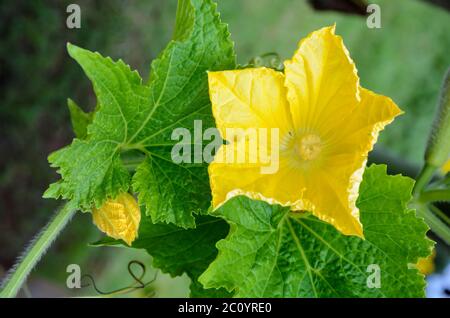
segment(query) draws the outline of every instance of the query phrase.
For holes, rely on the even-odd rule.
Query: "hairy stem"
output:
[[[36,265],[45,253],[52,243],[72,217],[76,210],[65,204],[55,215],[52,219],[30,243],[29,246],[19,258],[17,262],[10,271],[1,285],[0,298],[11,298],[16,296],[31,271]]]

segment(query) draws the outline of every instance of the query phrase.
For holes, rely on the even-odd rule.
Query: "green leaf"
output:
[[[141,77],[121,60],[116,61],[70,44],[68,48],[69,53],[81,66],[93,85],[97,100],[97,107],[92,123],[88,125],[86,140],[75,139],[71,145],[49,155],[51,166],[57,168],[62,180],[51,185],[43,197],[70,199],[82,210],[89,211],[93,205],[98,207],[109,197],[113,197],[122,191],[127,191],[131,182],[131,177],[123,165],[120,155],[130,151],[139,151],[148,157],[137,167],[137,172],[133,177],[133,190],[138,193],[140,203],[155,222],[170,222],[186,228],[195,227],[194,214],[207,209],[210,201],[210,194],[206,164],[186,165],[173,162],[170,155],[172,148],[178,141],[171,140],[172,130],[183,127],[193,131],[194,120],[202,120],[204,129],[214,126],[208,94],[207,71],[235,68],[235,56],[226,25],[222,24],[216,11],[216,5],[209,0],[180,0],[174,37],[160,56],[152,63],[150,80],[144,84]]]
[[[223,289],[205,289],[197,281],[198,277],[208,266],[213,261],[217,254],[215,243],[219,240],[225,237],[229,229],[227,223],[221,219],[209,216],[197,216],[197,225],[195,229],[184,229],[171,224],[154,224],[149,217],[142,216],[138,237],[132,244],[133,248],[145,248],[153,258],[153,266],[160,269],[165,273],[169,273],[173,276],[179,276],[185,273],[191,278],[191,297],[228,297],[230,294]],[[121,241],[107,237],[92,245],[99,246],[125,244]]]
[[[193,227],[189,220],[193,213],[200,214],[207,209],[210,203],[210,191],[207,170],[203,165],[174,164],[164,151],[166,149],[154,149],[151,156],[139,165],[133,178],[133,188],[135,192],[139,193],[138,198],[139,202],[145,205],[146,211],[154,211],[151,215],[154,222],[169,222],[183,226]]]
[[[69,99],[67,101],[71,119],[72,127],[76,137],[80,139],[85,139],[87,136],[87,129],[88,125],[92,122],[93,117],[93,113],[87,113],[82,110],[73,100]]]
[[[226,239],[217,242],[219,253],[216,259],[202,275],[199,280],[206,288],[223,287],[230,291],[235,291],[237,297],[423,297],[425,284],[423,276],[410,264],[416,264],[419,257],[425,257],[430,254],[433,243],[424,236],[428,229],[423,220],[416,217],[414,210],[409,210],[406,206],[411,197],[413,180],[400,176],[387,176],[385,166],[373,166],[367,168],[360,189],[360,194],[357,204],[360,210],[365,239],[343,235],[332,226],[306,213],[292,213],[288,208],[259,201],[253,201],[246,197],[238,197],[229,201],[215,212],[231,225],[231,230]],[[380,288],[372,288],[377,282],[372,275],[377,270],[370,265],[380,266]]]
[[[121,162],[116,142],[110,141],[96,141],[87,139],[87,140],[74,139],[71,145],[55,152],[48,157],[53,167],[59,167],[58,173],[62,176],[61,180],[50,185],[49,189],[44,193],[44,197],[49,198],[56,198],[60,197],[70,200],[72,205],[84,211],[90,211],[92,206],[100,207],[107,197],[116,197],[119,193],[128,191],[130,180],[130,174]]]

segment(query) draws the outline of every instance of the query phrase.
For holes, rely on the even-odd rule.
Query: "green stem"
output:
[[[73,216],[76,210],[66,204],[62,209],[57,212],[53,218],[41,231],[36,238],[32,240],[29,246],[20,258],[18,262],[10,271],[10,273],[2,283],[0,294],[0,298],[11,298],[16,296],[31,271],[35,266],[61,231]]]
[[[430,203],[429,208],[430,210],[441,219],[449,226],[450,226],[450,219],[445,213],[435,206],[431,204]]]
[[[432,178],[434,173],[436,169],[437,168],[426,163],[423,167],[417,178],[417,180],[414,186],[413,193],[414,197],[418,198],[421,192],[426,186]]]
[[[417,210],[418,214],[424,218],[426,222],[429,226],[432,231],[438,236],[448,245],[450,245],[450,228],[440,219],[433,213],[429,210],[427,206],[423,205],[418,205]]]
[[[436,189],[438,190],[433,190],[425,191],[420,194],[419,200],[422,202],[433,202],[446,201],[450,201],[450,189]]]

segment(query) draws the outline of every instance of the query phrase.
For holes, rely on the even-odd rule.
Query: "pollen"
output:
[[[297,142],[295,145],[295,150],[299,157],[304,161],[310,161],[316,159],[320,154],[322,150],[322,141],[320,137],[314,134],[309,134],[299,137]]]

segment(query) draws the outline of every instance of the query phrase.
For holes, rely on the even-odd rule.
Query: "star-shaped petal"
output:
[[[391,99],[360,87],[356,68],[341,38],[335,34],[335,26],[324,28],[312,33],[301,42],[292,59],[285,62],[285,73],[265,68],[258,68],[208,73],[210,93],[216,124],[223,138],[227,140],[227,129],[254,128],[279,129],[279,145],[277,149],[270,148],[268,152],[279,151],[277,171],[271,174],[261,173],[261,168],[268,164],[259,159],[255,162],[228,162],[220,159],[225,153],[237,151],[242,143],[242,149],[249,151],[248,143],[252,136],[230,141],[219,150],[209,169],[214,209],[233,196],[243,194],[252,198],[291,207],[291,211],[309,211],[319,218],[333,225],[344,234],[363,237],[363,231],[356,202],[358,192],[368,155],[377,139],[378,133],[398,115],[402,112]]]

